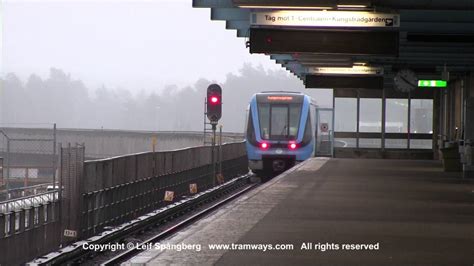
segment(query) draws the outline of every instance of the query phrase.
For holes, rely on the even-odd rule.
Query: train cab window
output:
[[[297,104],[290,104],[289,109],[290,116],[289,123],[289,134],[288,134],[290,139],[295,139],[297,138],[298,130],[300,119],[301,105]]]
[[[272,139],[283,138],[288,135],[288,107],[285,105],[273,105],[271,109],[271,133],[270,135]]]
[[[259,115],[260,129],[261,139],[274,139],[279,140],[296,139],[298,132],[301,110],[301,104],[274,104],[260,103],[258,109]]]
[[[259,104],[258,109],[259,118],[260,126],[260,134],[262,139],[269,139],[270,135],[269,136],[270,128],[270,104]]]

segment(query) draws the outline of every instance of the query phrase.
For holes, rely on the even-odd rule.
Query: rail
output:
[[[83,249],[83,246],[89,244],[99,244],[112,243],[124,238],[144,231],[149,227],[153,227],[187,212],[195,209],[203,204],[214,201],[220,197],[228,196],[230,192],[243,187],[248,181],[250,174],[235,178],[223,184],[209,189],[194,196],[186,198],[180,201],[139,217],[132,221],[125,223],[103,232],[100,235],[91,237],[85,240],[76,242],[57,251],[38,258],[28,263],[28,265],[59,265],[66,264],[71,265],[87,263],[87,260],[94,256],[94,251]],[[249,189],[249,187],[247,187],[216,204],[212,205],[208,210],[213,210],[224,203],[236,197]],[[196,215],[203,214],[202,211]]]
[[[52,182],[48,183],[46,183],[30,186],[28,186],[16,188],[11,189],[7,191],[1,191],[0,194],[0,202],[6,201],[7,200],[11,200],[24,197],[37,195],[38,194],[43,193],[48,191],[48,187],[52,186]]]
[[[5,214],[10,212],[17,211],[34,206],[38,206],[49,202],[53,202],[58,201],[59,197],[58,191],[52,191],[38,194],[30,196],[23,197],[0,202],[0,212]]]

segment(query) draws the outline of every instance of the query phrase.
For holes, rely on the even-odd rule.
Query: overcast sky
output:
[[[97,88],[103,84],[107,87],[119,87],[136,91],[143,89],[154,90],[161,88],[168,84],[176,84],[180,87],[194,83],[198,78],[205,78],[209,80],[224,81],[226,73],[237,72],[246,61],[256,65],[260,64],[266,69],[280,69],[281,67],[264,55],[250,54],[245,46],[245,39],[236,37],[235,30],[225,30],[225,22],[210,20],[210,8],[192,8],[192,0],[139,0],[127,1],[111,0],[79,1],[65,0],[59,1],[29,0],[2,0],[3,35],[2,40],[2,73],[14,72],[24,79],[33,72],[46,77],[51,67],[59,68],[71,74],[73,78],[82,79],[88,88]]]

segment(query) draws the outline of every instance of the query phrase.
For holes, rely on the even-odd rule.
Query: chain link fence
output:
[[[54,189],[53,183],[57,183],[57,161],[58,156],[56,150],[56,124],[44,124],[40,125],[36,124],[14,125],[10,125],[0,124],[0,201],[13,199],[32,195],[38,192],[38,190],[27,189],[29,187],[42,184],[44,188],[39,191],[43,192],[50,186]],[[47,133],[42,136],[32,135],[30,129],[39,127]]]

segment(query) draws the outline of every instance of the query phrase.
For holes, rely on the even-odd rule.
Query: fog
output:
[[[7,74],[5,79],[1,81],[3,85],[0,103],[0,124],[56,123],[61,128],[119,129],[134,130],[187,131],[203,131],[204,107],[204,101],[207,87],[214,82],[204,77],[195,81],[192,86],[180,87],[176,85],[169,85],[159,92],[150,92],[143,90],[135,94],[127,90],[107,87],[93,88],[87,88],[82,81],[63,70],[52,68],[47,78],[42,78],[34,74],[23,80],[13,73]],[[265,69],[261,66],[253,66],[245,63],[237,73],[228,73],[224,82],[219,83],[223,89],[223,115],[220,123],[226,132],[243,132],[246,107],[251,96],[256,92],[272,90],[298,91],[313,95],[320,106],[330,106],[332,102],[332,90],[306,90],[300,80],[283,70],[274,71]]]
[[[210,10],[206,8],[192,8],[192,0],[158,0],[154,1],[92,0],[83,1],[73,0],[7,0],[1,2],[0,15],[2,25],[0,86],[0,124],[56,123],[61,128],[119,129],[134,130],[203,130],[204,93],[208,85],[215,82],[223,86],[223,117],[221,122],[225,131],[242,133],[246,106],[253,93],[266,90],[289,90],[304,91],[302,82],[279,66],[266,55],[250,54],[246,47],[244,38],[237,38],[235,30],[226,30],[224,21],[210,21]],[[320,92],[315,94],[322,105],[332,104],[330,91]]]
[[[305,92],[313,96],[320,106],[329,107],[333,104],[331,90],[310,89],[305,90],[301,81],[284,70],[266,55],[250,54],[245,45],[245,39],[236,37],[235,31],[225,29],[225,21],[210,21],[210,11],[206,8],[192,8],[192,0],[138,0],[134,1],[112,0],[54,0],[4,0],[0,6],[1,29],[0,82],[0,124],[56,123],[59,128],[75,128],[143,130],[202,130],[205,90],[210,83],[219,83],[223,88],[223,117],[221,122],[227,132],[241,132],[244,127],[244,114],[248,101],[253,93],[268,90],[285,90]],[[336,131],[356,131],[356,99],[336,101]],[[381,102],[361,100],[361,126],[368,132],[379,132],[381,127]],[[405,132],[407,128],[408,103],[391,99],[387,104],[387,121],[394,132]],[[431,105],[413,100],[411,113],[423,121],[429,121],[427,112]],[[412,126],[411,130],[426,131],[430,124],[422,126]]]
[[[80,79],[91,90],[103,85],[112,88],[123,88],[135,94],[143,89],[150,92],[163,89],[170,84],[175,84],[180,87],[191,85],[201,77],[222,82],[228,73],[236,73],[246,62],[262,66],[266,69],[277,70],[281,67],[267,56],[259,54],[250,54],[245,45],[245,38],[236,38],[236,30],[226,30],[224,21],[211,21],[209,8],[192,8],[192,0],[18,0],[2,0],[0,3],[1,41],[3,56],[0,60],[0,71],[3,77],[8,73],[14,73],[25,81],[32,72],[44,79],[48,78],[51,67],[62,69],[76,79]]]

